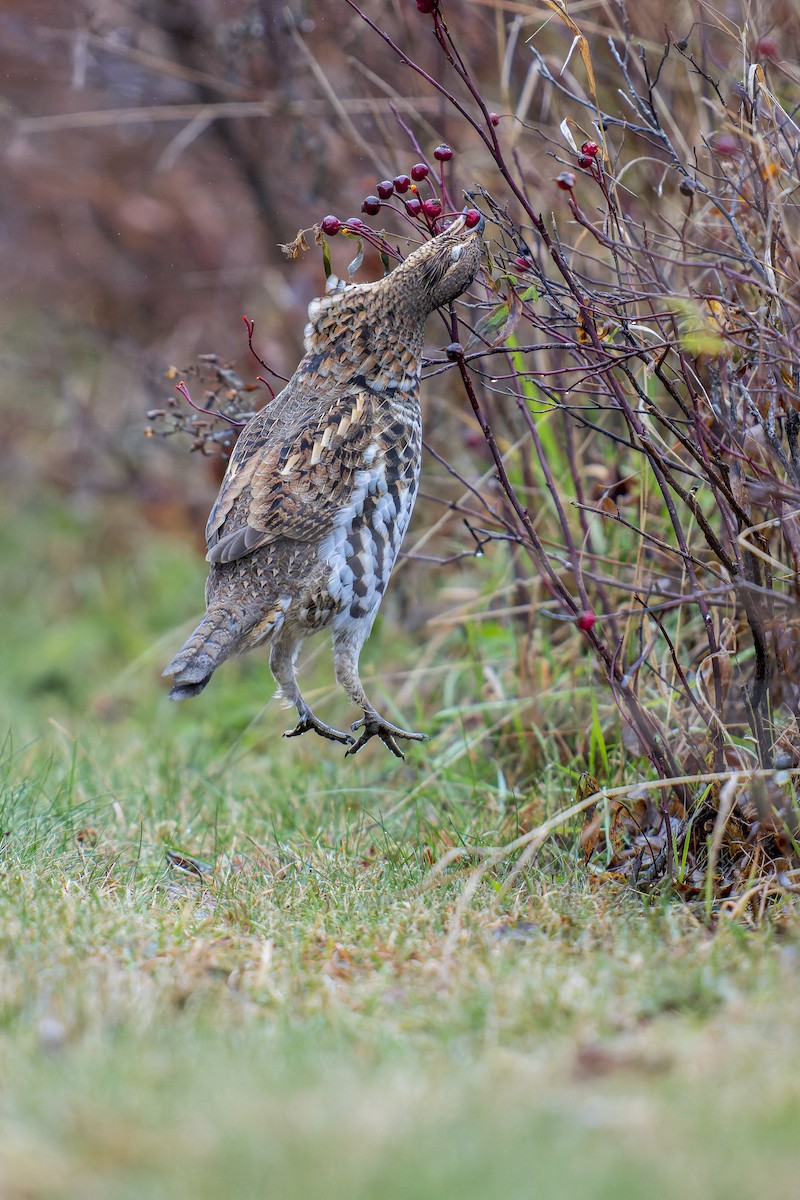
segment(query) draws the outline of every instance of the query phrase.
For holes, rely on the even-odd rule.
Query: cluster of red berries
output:
[[[577,161],[578,166],[585,170],[593,170],[600,148],[596,141],[587,141],[582,144],[580,154]],[[574,188],[576,180],[574,173],[570,171],[563,171],[556,178],[555,182],[560,189],[571,192]]]
[[[414,184],[424,181],[431,172],[425,163],[418,163],[411,167],[410,175],[400,174],[392,180],[381,181],[376,188],[376,194],[367,196],[362,203],[362,211],[369,215],[376,215],[380,210],[382,202],[388,200],[395,194],[403,196],[411,189],[414,194],[403,201],[407,211],[415,217],[422,212],[431,219],[441,214],[441,202],[434,198],[423,201],[416,193],[417,189]],[[453,155],[448,146],[449,155]]]
[[[581,153],[578,159],[578,166],[583,169],[587,169],[591,168],[599,152],[599,145],[594,141],[585,141],[581,147]]]
[[[423,218],[429,226],[441,215],[443,207],[441,200],[436,195],[422,200],[417,185],[429,177],[430,169],[427,164],[420,162],[411,166],[410,175],[400,174],[391,180],[386,179],[376,185],[375,193],[364,197],[361,208],[363,213],[372,217],[379,213],[383,204],[395,196],[401,199],[406,213],[413,218]],[[343,223],[335,215],[327,215],[320,223],[320,230],[329,237],[337,234],[343,227],[352,230],[362,225],[360,218],[351,218]],[[453,149],[443,142],[434,149],[433,156],[442,165],[453,157]],[[466,215],[466,228],[473,228],[480,220],[480,214],[475,210],[469,210]]]

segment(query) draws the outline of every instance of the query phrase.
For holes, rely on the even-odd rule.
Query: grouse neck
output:
[[[409,311],[380,280],[378,284],[354,285],[337,294],[314,301],[309,309],[309,323],[306,329],[306,355],[301,366],[302,374],[316,376],[321,380],[334,380],[340,384],[354,383],[377,394],[415,396],[419,386],[426,314],[416,309]]]

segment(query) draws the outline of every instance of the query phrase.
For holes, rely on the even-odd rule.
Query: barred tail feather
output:
[[[243,633],[242,625],[235,620],[227,610],[210,609],[181,649],[164,670],[163,676],[173,676],[173,684],[168,698],[177,701],[192,697],[200,693],[208,683],[215,669],[236,651]]]

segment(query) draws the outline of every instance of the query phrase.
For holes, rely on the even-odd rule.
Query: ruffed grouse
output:
[[[425,319],[439,306],[451,302],[469,286],[479,266],[482,226],[460,216],[378,282],[350,285],[311,304],[305,335],[306,354],[282,392],[251,419],[238,438],[206,529],[210,567],[206,590],[207,614],[163,673],[174,678],[170,698],[180,700],[200,693],[222,661],[259,645],[270,645],[270,667],[282,696],[296,707],[300,720],[286,737],[310,731],[347,745],[353,755],[375,735],[398,757],[403,757],[395,739],[424,740],[425,735],[400,729],[381,716],[367,698],[359,677],[359,657],[377,613],[412,512],[418,487],[421,456],[420,378]],[[358,740],[321,722],[304,701],[296,681],[295,664],[304,638],[330,626],[336,679],[364,715],[350,727],[361,732]]]

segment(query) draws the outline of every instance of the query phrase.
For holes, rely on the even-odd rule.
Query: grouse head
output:
[[[395,387],[405,392],[418,383],[426,317],[438,307],[448,304],[468,288],[479,268],[484,220],[468,227],[466,214],[460,214],[444,231],[414,251],[390,273],[376,282],[335,287],[330,293],[309,305],[309,322],[305,330],[306,355],[298,370],[304,375],[346,377],[349,372],[363,375],[368,364],[374,386]]]
[[[463,214],[458,217],[440,234],[413,252],[389,277],[398,295],[409,307],[419,309],[426,315],[440,306],[449,304],[469,286],[478,271],[484,223],[483,219],[471,228],[467,226],[467,216]]]

